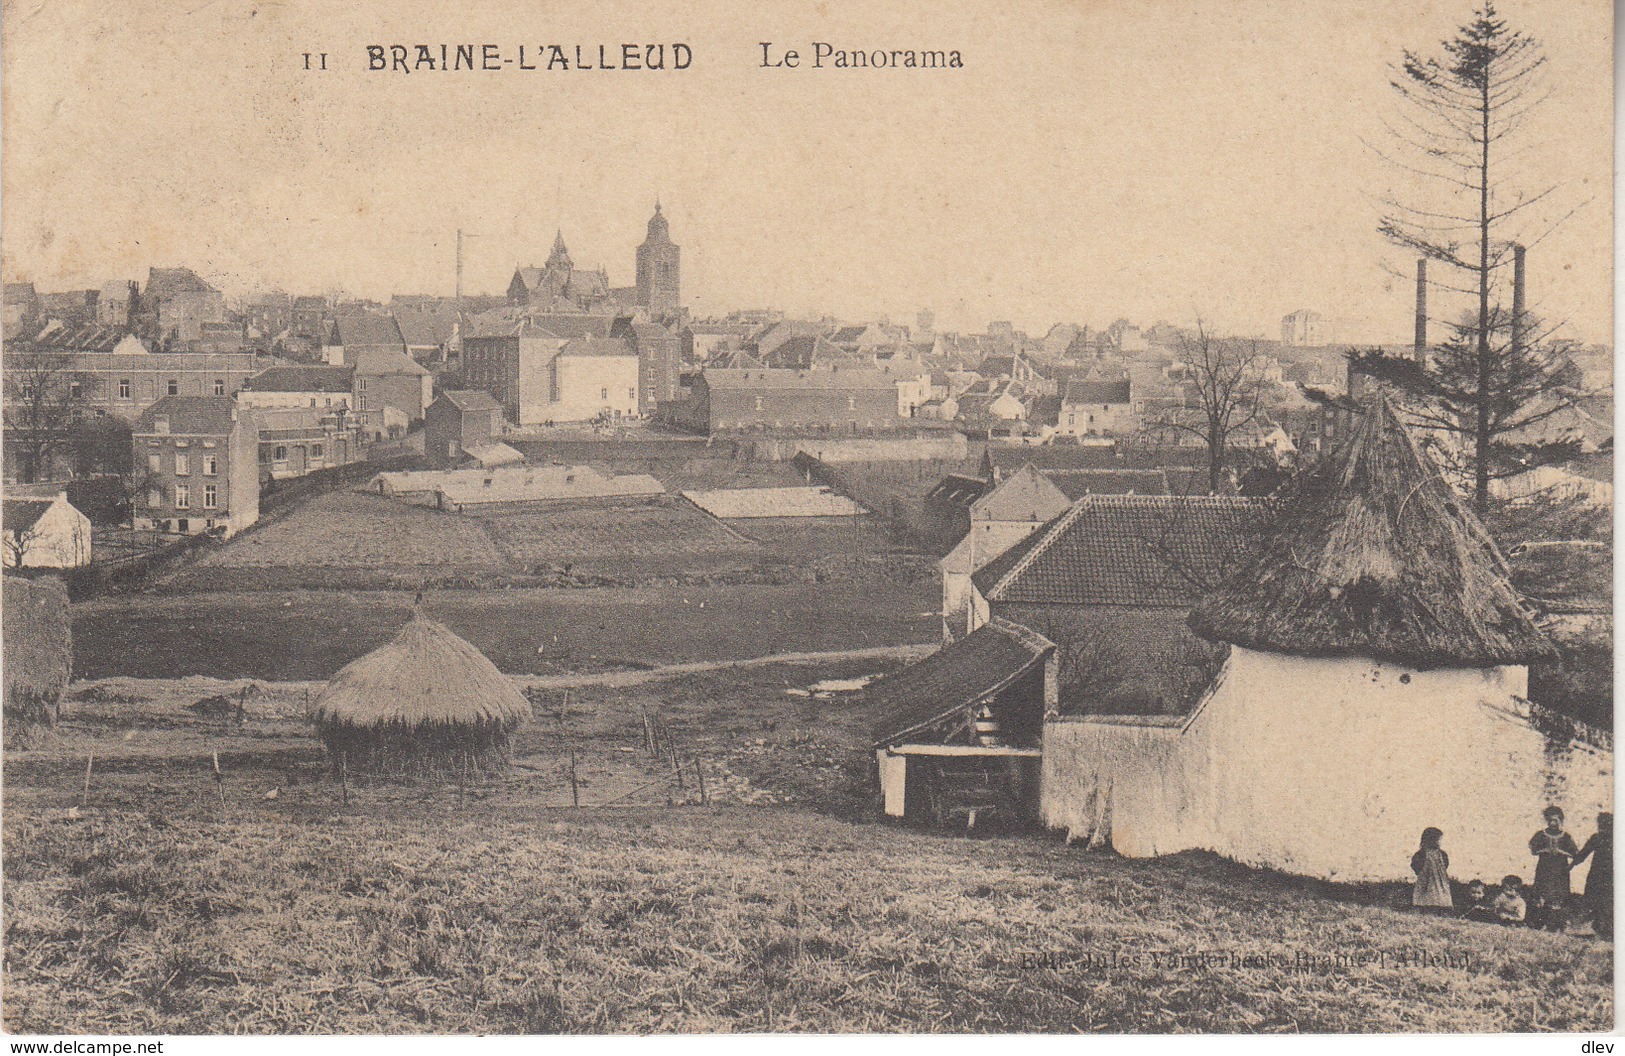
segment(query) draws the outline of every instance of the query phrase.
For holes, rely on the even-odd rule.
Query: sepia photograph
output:
[[[640,1035],[1606,1035],[1614,1032],[1614,8],[1603,0],[764,0],[562,4],[550,0],[0,0],[0,675],[0,1031],[62,1046],[89,1037]]]

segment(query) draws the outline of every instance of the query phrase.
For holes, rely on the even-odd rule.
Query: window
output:
[[[82,398],[83,394],[83,386],[81,381],[73,380],[70,384],[70,397],[76,400]]]
[[[203,471],[204,475],[212,476],[217,475],[218,469],[218,459],[213,456],[207,456],[202,461]]]
[[[313,458],[319,458],[323,457],[323,445],[320,443],[313,443],[310,448],[310,456]]]
[[[150,507],[162,507],[164,499],[162,490],[158,488],[148,489],[147,498],[147,505]]]
[[[367,389],[367,379],[363,377],[356,379],[357,392],[365,393]]]
[[[167,395],[172,396],[179,395],[179,385],[177,379],[172,378],[167,380]]]
[[[284,445],[277,445],[274,450],[274,455],[273,457],[275,461],[286,461],[288,457],[288,448]]]
[[[188,509],[190,505],[190,494],[189,485],[183,484],[177,484],[175,490],[175,505],[177,509]]]
[[[855,410],[855,396],[848,396],[848,410]]]
[[[609,391],[607,387],[603,387],[605,388],[601,388],[601,399],[607,401],[609,398]]]
[[[177,476],[183,476],[188,475],[190,471],[189,464],[189,455],[183,452],[177,452],[175,456],[175,469],[174,471]]]
[[[154,473],[158,473],[162,471],[162,457],[160,452],[149,452],[148,457],[148,462],[149,472]]]
[[[637,399],[637,391],[635,387],[629,387],[628,392],[628,401],[634,401]]]
[[[214,382],[214,395],[218,397],[226,395],[226,383],[224,379],[217,378]]]
[[[120,399],[131,399],[131,381],[128,378],[119,380],[118,387],[118,394]]]
[[[210,509],[217,508],[217,486],[213,484],[209,484],[204,486],[204,507]]]

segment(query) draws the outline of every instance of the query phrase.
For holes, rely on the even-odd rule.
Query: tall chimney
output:
[[[1520,244],[1514,244],[1514,278],[1511,338],[1514,355],[1523,349],[1525,340],[1525,247]]]
[[[1427,259],[1423,257],[1418,259],[1416,269],[1416,289],[1413,358],[1419,363],[1426,364],[1427,358]]]

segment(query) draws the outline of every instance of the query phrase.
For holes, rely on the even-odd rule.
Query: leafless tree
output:
[[[1124,684],[1128,674],[1128,656],[1121,642],[1109,632],[1094,631],[1086,632],[1079,631],[1061,637],[1057,642],[1058,679],[1060,702],[1063,711],[1076,712],[1098,704]]]
[[[7,528],[0,532],[0,543],[3,547],[5,568],[23,568],[28,555],[39,547],[44,542],[44,534],[37,523],[20,529]]]
[[[1186,406],[1153,415],[1145,427],[1153,433],[1183,434],[1193,437],[1206,449],[1209,493],[1219,492],[1229,449],[1240,432],[1265,417],[1264,353],[1257,339],[1219,338],[1200,319],[1194,331],[1180,334],[1177,348],[1186,368]]]
[[[73,370],[71,357],[42,351],[26,351],[6,357],[4,414],[5,442],[15,450],[19,478],[26,483],[35,482],[50,472],[55,456],[73,446],[77,429],[85,418],[85,400],[81,388],[84,380]]]

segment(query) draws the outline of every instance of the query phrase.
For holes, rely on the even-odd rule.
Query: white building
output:
[[[66,569],[86,565],[91,561],[92,531],[90,520],[69,502],[65,491],[35,494],[31,488],[12,488],[0,508],[0,559],[5,567],[48,568]]]

